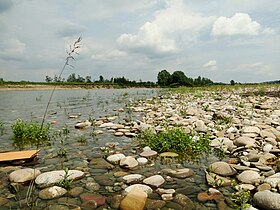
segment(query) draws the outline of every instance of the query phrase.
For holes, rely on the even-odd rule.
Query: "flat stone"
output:
[[[56,170],[58,171],[54,171],[46,172],[41,174],[35,179],[35,183],[37,184],[39,188],[43,188],[47,187],[52,186],[58,182],[64,179],[65,173],[65,171],[63,170]],[[67,180],[76,180],[81,178],[84,176],[84,172],[77,170],[69,170],[68,173]]]
[[[241,130],[245,133],[255,133],[259,134],[260,133],[260,129],[258,127],[254,126],[246,126]]]
[[[157,152],[153,150],[145,150],[147,151],[142,151],[144,152],[140,153],[140,156],[147,158],[149,158],[153,157],[157,155]]]
[[[143,210],[145,206],[146,202],[148,196],[147,193],[140,188],[136,188],[138,187],[134,188],[130,191],[128,193],[124,198],[124,199],[121,200],[120,207],[121,210]]]
[[[126,188],[125,187],[125,191],[124,189],[125,193],[129,193],[132,189],[137,188],[139,188],[148,194],[152,193],[152,188],[146,185],[142,184],[136,184],[132,185]]]
[[[150,177],[149,177],[143,180],[143,183],[153,187],[156,187],[157,188],[164,184],[165,180],[164,179],[161,175],[155,175]]]
[[[259,207],[263,209],[272,210],[280,210],[280,194],[271,192],[268,190],[263,190],[265,191],[258,192],[254,194],[253,199],[257,207]]]
[[[36,169],[26,168],[25,169],[21,169],[14,171],[10,174],[9,175],[9,179],[11,182],[22,183],[30,181],[36,178],[37,176],[41,174],[40,170]]]
[[[266,183],[264,183],[262,184],[257,187],[257,191],[259,191],[270,190],[271,188],[270,184]]]
[[[107,161],[111,163],[116,165],[120,163],[121,159],[125,158],[125,155],[121,153],[117,153],[119,154],[114,154],[107,157]]]
[[[44,200],[52,199],[60,197],[66,194],[67,192],[67,190],[61,187],[55,186],[47,188],[46,188],[40,191],[39,193],[39,197]]]
[[[264,182],[269,184],[272,186],[270,187],[276,188],[278,184],[280,181],[280,172],[277,173],[264,179]]]
[[[140,165],[144,165],[148,163],[148,159],[143,157],[138,158],[136,159],[139,164]]]
[[[193,170],[188,168],[184,168],[182,169],[174,169],[176,170],[170,169],[163,169],[162,172],[172,177],[179,178],[185,178],[193,176],[194,174]]]
[[[173,200],[175,200],[173,201],[181,205],[182,206],[184,206],[191,210],[191,209],[195,209],[195,206],[193,202],[188,196],[181,194],[176,194]]]
[[[144,209],[155,210],[161,209],[165,206],[166,202],[162,200],[147,199],[146,204]]]
[[[144,176],[140,174],[128,174],[130,175],[126,175],[121,178],[123,179],[125,183],[129,184],[133,184],[141,182],[144,178]]]
[[[131,169],[137,167],[139,165],[135,158],[131,156],[128,156],[126,157],[122,159],[121,159],[120,163],[120,167]]]
[[[216,162],[212,163],[209,167],[209,171],[217,174],[223,176],[231,176],[236,174],[237,173],[235,169],[227,163],[225,162]]]
[[[102,158],[93,158],[90,162],[90,167],[97,169],[113,169],[114,167],[115,166],[111,164]]]
[[[250,147],[255,146],[255,142],[256,140],[252,138],[243,136],[238,138],[234,141],[234,144],[237,146],[243,146]]]
[[[163,157],[172,158],[177,157],[180,155],[174,152],[165,152],[163,153],[162,153],[158,156]]]
[[[237,177],[240,182],[248,184],[252,184],[259,183],[260,181],[260,174],[258,172],[250,170],[245,170],[247,171],[243,171],[241,174],[240,173]]]
[[[101,195],[97,194],[89,193],[83,193],[80,195],[80,199],[84,202],[89,201],[95,201],[97,205],[97,206],[101,206],[105,204],[105,197]]]

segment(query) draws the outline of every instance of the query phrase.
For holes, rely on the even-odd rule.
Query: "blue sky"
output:
[[[123,76],[131,80],[156,81],[158,72],[163,69],[167,69],[171,73],[177,70],[181,70],[189,77],[203,76],[218,82],[228,82],[232,79],[238,82],[258,82],[280,79],[280,11],[280,1],[273,0],[140,0],[18,0],[0,0],[0,76],[6,80],[15,80],[44,81],[46,75],[53,77],[54,75],[59,73],[66,57],[65,53],[69,45],[82,34],[82,46],[76,59],[73,69],[67,69],[62,77],[66,77],[73,72],[82,76],[90,76],[96,80],[102,75],[106,79]]]

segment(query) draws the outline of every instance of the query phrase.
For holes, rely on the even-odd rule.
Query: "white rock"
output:
[[[263,150],[265,152],[270,152],[272,150],[273,146],[273,145],[267,143],[267,144],[264,145]]]
[[[157,188],[164,184],[165,180],[164,179],[161,175],[155,175],[150,177],[149,177],[143,180],[143,183],[153,187],[156,187]]]
[[[173,199],[173,194],[162,194],[161,196],[162,200],[167,201],[169,201]]]
[[[148,194],[152,193],[153,189],[152,191],[152,188],[146,185],[142,184],[135,184],[130,186],[126,188],[125,188],[124,192],[127,193],[128,193],[134,188],[139,188]]]
[[[63,170],[59,170],[55,171],[52,171],[43,173],[36,177],[35,182],[38,186],[38,187],[43,188],[47,187],[52,186],[56,183],[64,179],[65,173],[65,171]],[[77,170],[69,170],[67,180],[75,180],[83,177],[84,176],[84,172]]]
[[[142,181],[144,178],[144,176],[140,174],[128,174],[130,175],[126,175],[122,177],[125,183],[129,184],[134,183],[136,183]]]
[[[110,122],[106,123],[104,123],[99,126],[101,128],[106,128],[114,126],[114,123]]]
[[[247,126],[243,128],[243,132],[246,133],[255,133],[259,134],[260,133],[260,129],[258,127],[254,126]]]
[[[125,155],[121,153],[117,153],[119,154],[114,154],[107,157],[107,161],[111,163],[116,165],[117,163],[118,165],[120,161],[124,158],[125,158]]]
[[[157,152],[153,150],[148,150],[146,151],[142,151],[144,152],[140,153],[140,156],[147,158],[153,157],[157,155]]]
[[[147,158],[141,157],[142,158],[137,158],[137,160],[139,164],[140,165],[144,165],[148,163],[148,159]]]
[[[280,184],[280,172],[279,172],[275,174],[266,178],[265,178],[264,182],[270,184],[271,187],[276,188],[278,184],[279,182]]]
[[[36,169],[26,168],[25,169],[21,169],[14,171],[9,175],[9,179],[11,182],[22,183],[33,180],[34,179],[39,175],[41,174],[40,170]]]
[[[135,167],[138,166],[138,163],[135,158],[131,156],[128,156],[120,160],[120,167],[122,167],[130,169]]]

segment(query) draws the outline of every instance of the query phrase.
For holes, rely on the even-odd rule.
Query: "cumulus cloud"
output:
[[[217,66],[217,61],[215,60],[209,60],[208,62],[203,65],[203,67],[208,69],[211,70],[216,70]]]
[[[261,27],[261,25],[257,22],[252,20],[248,14],[244,13],[235,13],[231,18],[223,17],[219,17],[215,22],[212,29],[212,35],[217,36],[222,36],[241,35],[259,35]]]
[[[176,42],[178,37],[184,37],[181,39],[189,40],[193,40],[199,33],[199,32],[207,27],[214,21],[214,17],[204,17],[201,15],[187,10],[182,0],[174,0],[172,1],[167,1],[166,8],[155,13],[154,19],[143,24],[140,28],[137,33],[133,34],[129,34],[125,33],[120,36],[117,41],[121,48],[130,51],[135,51],[147,53],[148,52],[156,54],[172,53],[180,50]]]

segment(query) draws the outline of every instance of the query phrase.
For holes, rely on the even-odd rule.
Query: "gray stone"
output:
[[[176,170],[170,169],[163,169],[162,172],[172,177],[179,178],[186,178],[194,175],[194,173],[192,169],[186,168],[182,168],[184,169],[174,169]]]
[[[240,173],[237,177],[240,182],[248,184],[252,184],[259,183],[260,181],[260,176],[258,172],[250,170],[245,170],[247,171],[243,171],[241,174]]]
[[[257,206],[258,207],[268,210],[280,210],[280,194],[271,192],[272,191],[266,190],[264,191],[258,192],[254,194],[253,199],[255,203]]]
[[[22,183],[30,181],[34,179],[39,175],[41,174],[40,170],[36,169],[26,168],[25,169],[21,169],[14,171],[9,175],[9,179],[11,182]]]
[[[38,187],[43,188],[47,187],[52,186],[56,183],[64,179],[65,173],[65,171],[63,170],[59,170],[55,171],[52,171],[43,173],[36,177],[35,182],[38,186]],[[76,180],[81,178],[84,176],[84,172],[76,170],[69,170],[68,173],[67,180]]]
[[[255,133],[259,134],[260,133],[260,129],[258,127],[254,126],[247,126],[242,129],[244,133]]]
[[[130,175],[126,175],[121,178],[123,179],[125,183],[129,184],[133,184],[141,182],[144,178],[144,176],[140,174],[128,174]]]
[[[161,175],[155,175],[150,177],[149,177],[143,180],[143,183],[157,188],[164,184],[165,180],[164,179]]]
[[[40,198],[45,200],[50,199],[52,199],[60,197],[66,194],[67,192],[67,190],[61,187],[55,186],[47,188],[46,188],[42,190],[39,192],[39,196]]]
[[[122,160],[121,159],[125,158],[125,155],[121,153],[117,153],[119,154],[114,154],[107,157],[107,161],[111,163],[117,165],[115,164],[120,164],[118,163]]]
[[[237,173],[235,169],[227,163],[225,162],[216,162],[212,163],[209,167],[209,171],[217,174],[223,176],[228,176],[235,175]]]
[[[234,141],[234,144],[237,146],[242,146],[251,147],[255,146],[255,139],[249,137],[243,136],[238,138]]]
[[[135,158],[131,156],[128,156],[126,157],[122,159],[121,159],[120,163],[120,167],[131,169],[134,168],[138,166],[138,163]]]
[[[133,188],[139,188],[148,194],[152,193],[153,189],[152,191],[152,188],[146,185],[142,184],[135,184],[133,185],[132,185],[126,188],[125,187],[125,191],[124,189],[125,193],[129,193]]]

